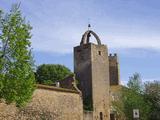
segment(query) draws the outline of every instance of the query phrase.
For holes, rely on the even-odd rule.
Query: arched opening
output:
[[[98,45],[101,45],[101,42],[97,34],[94,32],[90,30],[89,30],[85,32],[82,37],[81,42],[80,44],[83,45],[81,44],[85,44],[89,43],[90,39],[90,36],[93,35],[94,36],[96,40]]]
[[[103,114],[104,113],[100,112],[100,120],[103,120]]]

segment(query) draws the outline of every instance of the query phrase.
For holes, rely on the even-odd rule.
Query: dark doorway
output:
[[[115,114],[111,113],[110,116],[110,120],[115,120]]]
[[[104,113],[100,112],[100,120],[103,120],[103,114]]]

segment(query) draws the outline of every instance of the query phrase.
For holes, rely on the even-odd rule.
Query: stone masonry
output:
[[[110,85],[119,85],[119,66],[117,54],[112,55],[111,53],[108,57],[109,57],[109,72],[110,76],[109,74],[110,78]]]
[[[109,103],[109,65],[108,54],[108,50],[106,45],[102,45],[100,40],[98,36],[93,31],[89,30],[87,31],[86,31],[82,37],[81,44],[78,46],[74,48],[74,70],[76,77],[77,80],[79,80],[79,89],[82,91],[83,101],[84,106],[91,106],[90,111],[92,111],[92,116],[93,120],[109,120],[110,115],[109,110],[110,112]],[[96,38],[98,44],[94,44],[89,42],[89,38],[91,34]],[[90,115],[91,117],[91,112]]]
[[[20,108],[20,109],[15,106],[15,104],[8,105],[0,101],[0,120],[83,120],[83,107],[81,95],[78,91],[68,89],[53,87],[55,86],[37,85],[37,89],[34,92],[32,100],[23,108]]]

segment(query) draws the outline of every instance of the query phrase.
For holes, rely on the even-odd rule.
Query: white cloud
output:
[[[51,26],[49,27],[46,26],[38,29],[35,29],[34,32],[35,32],[32,39],[32,44],[34,49],[38,51],[50,52],[63,53],[68,53],[72,52],[73,47],[77,45],[79,45],[81,37],[81,34],[77,34],[82,32],[81,31],[75,30],[72,28],[68,28],[66,27],[58,29],[59,28],[55,29],[55,27],[53,30]]]
[[[121,85],[127,86],[128,81],[122,80],[120,82]]]
[[[43,27],[42,26],[43,30],[38,30],[38,32],[35,32],[34,36],[33,37],[33,46],[35,50],[41,51],[45,51],[61,53],[65,53],[72,52],[73,47],[79,45],[83,31],[82,29],[78,29],[73,26],[68,27],[64,26],[64,28],[61,27],[56,29],[52,29],[51,25],[47,27]],[[106,44],[111,48],[121,49],[134,48],[153,49],[157,51],[160,51],[160,36],[154,37],[145,36],[141,37],[137,36],[125,36],[127,37],[121,36],[115,36],[111,34],[108,36],[100,36],[101,39],[103,44]],[[114,37],[111,37],[112,36]]]
[[[37,2],[32,0],[26,1],[22,0],[21,7],[23,15],[30,21],[33,28],[33,34],[32,43],[34,50],[39,51],[49,52],[64,53],[68,53],[72,52],[73,47],[79,45],[81,38],[82,34],[87,30],[87,25],[88,19],[90,17],[93,28],[98,34],[102,41],[102,43],[107,44],[109,48],[125,49],[130,48],[137,48],[154,49],[160,52],[160,43],[159,26],[158,22],[160,18],[156,16],[156,21],[153,15],[149,13],[148,20],[146,15],[140,14],[139,11],[146,11],[147,14],[149,12],[153,9],[148,10],[148,8],[143,8],[141,4],[136,2],[138,8],[130,6],[127,7],[128,11],[123,7],[124,3],[123,2],[112,6],[113,3],[108,1],[109,4],[97,3],[97,4],[93,2],[89,1],[62,1],[64,2],[50,1],[46,0]],[[21,0],[15,0],[8,2],[2,0],[2,3],[7,5],[8,7],[12,2],[16,2]],[[114,8],[118,5],[122,10],[118,11]],[[133,13],[132,8],[137,13],[131,14]],[[130,18],[125,18],[128,16]]]
[[[109,43],[112,48],[142,48],[151,49],[160,50],[160,36],[154,37],[148,37],[147,35],[143,37],[135,36],[128,36],[124,37],[122,36],[123,37],[119,36],[115,36],[110,39]],[[107,41],[104,42],[107,43]]]

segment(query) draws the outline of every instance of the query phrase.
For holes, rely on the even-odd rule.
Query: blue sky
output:
[[[73,67],[73,47],[79,45],[80,40],[82,35],[87,29],[88,20],[92,26],[92,30],[96,32],[99,36],[103,44],[107,44],[110,53],[114,53],[114,52],[118,53],[120,65],[120,74],[122,83],[126,83],[131,75],[136,72],[140,73],[144,81],[149,80],[160,80],[160,37],[160,0],[0,0],[0,8],[5,11],[9,11],[13,3],[21,2],[21,9],[23,14],[33,27],[32,32],[33,36],[31,40],[34,51],[34,56],[36,61],[36,65],[44,63],[57,63],[67,65],[72,71]]]

